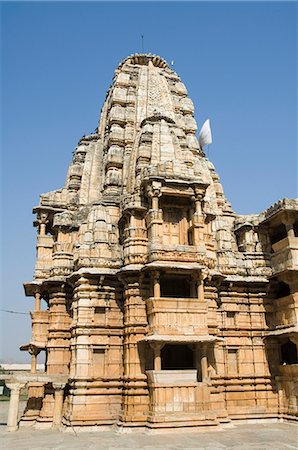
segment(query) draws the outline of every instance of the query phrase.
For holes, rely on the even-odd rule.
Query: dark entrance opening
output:
[[[174,276],[168,275],[162,275],[160,282],[161,293],[161,297],[180,298],[191,298],[190,285],[190,281],[191,283],[190,277],[187,277],[178,275]]]
[[[297,364],[297,349],[295,344],[288,339],[285,343],[281,345],[281,363],[284,364]]]
[[[170,345],[165,345],[161,351],[161,366],[162,370],[178,370],[195,369],[194,364],[193,351],[186,345],[172,345],[168,344]]]
[[[280,224],[272,229],[270,232],[270,237],[271,245],[272,245],[278,242],[287,237],[287,232],[286,228],[284,224]]]
[[[291,294],[290,288],[288,284],[281,281],[282,282],[278,282],[275,287],[275,298],[279,298],[287,296]]]

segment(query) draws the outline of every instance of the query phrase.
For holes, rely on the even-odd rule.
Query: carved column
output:
[[[208,368],[207,349],[207,345],[205,344],[203,344],[201,348],[201,366],[202,380],[203,382],[207,380],[208,378]]]
[[[48,214],[45,212],[40,212],[38,215],[39,234],[39,236],[45,236],[46,234],[46,227],[49,222],[48,218]]]
[[[159,243],[162,239],[161,232],[162,222],[162,212],[159,208],[159,199],[161,196],[161,183],[153,182],[153,185],[148,186],[147,190],[147,194],[150,201],[151,202],[150,209],[147,215],[147,224],[149,240],[153,243]]]
[[[147,252],[148,248],[148,243],[147,232],[145,224],[145,220],[142,212],[138,211],[130,211],[129,222],[128,226],[125,230],[125,237],[123,250],[124,260],[124,264],[140,264],[145,262]]]
[[[192,280],[193,282],[191,288],[191,292],[193,295],[193,297],[197,297],[199,301],[203,301],[205,300],[204,293],[204,276],[202,272],[201,273],[192,275]]]
[[[195,206],[195,209],[192,220],[193,236],[194,245],[198,245],[204,242],[203,229],[204,231],[204,218],[201,205],[205,195],[206,190],[206,186],[194,186],[194,196],[193,198]]]
[[[292,221],[285,224],[287,232],[287,234],[289,238],[293,238],[295,237],[294,224],[294,220],[292,220]]]
[[[155,299],[159,299],[160,297],[160,275],[159,271],[155,271],[152,273],[153,287],[153,296]]]
[[[55,428],[59,428],[61,424],[63,413],[63,405],[64,391],[65,383],[52,383],[54,390],[55,388],[54,399],[53,422],[52,427]]]
[[[46,235],[47,227],[50,227],[50,223],[51,217],[49,212],[40,210],[37,213],[37,220],[33,223],[38,227],[37,246],[37,255],[35,267],[35,278],[46,278],[50,275],[50,271],[52,267],[52,252],[54,243],[53,238],[51,234]]]
[[[9,382],[11,383],[6,383],[6,385],[10,390],[10,398],[8,415],[7,426],[7,431],[16,431],[18,428],[18,419],[19,401],[20,389],[26,384],[22,384],[18,382]]]
[[[47,372],[50,374],[69,374],[70,350],[70,317],[66,307],[66,302],[65,285],[62,283],[52,283],[48,282],[47,286],[49,294],[49,330],[47,348],[48,352],[47,365]]]
[[[203,302],[204,300],[204,281],[203,274],[200,274],[197,281],[197,292],[198,300]]]
[[[150,346],[152,346],[154,353],[154,370],[161,370],[161,349],[163,348],[164,344],[158,343],[154,343]]]
[[[34,346],[30,345],[28,350],[31,356],[31,373],[35,374],[37,370],[37,356],[40,352],[42,350]]]
[[[90,337],[84,335],[84,324],[90,321],[90,296],[91,290],[95,289],[95,286],[91,287],[90,279],[86,276],[80,276],[76,281],[72,301],[73,317],[71,346],[72,350],[70,372],[70,377],[74,379],[87,379],[90,375],[91,366],[92,362],[91,357],[91,346]]]
[[[148,406],[149,402],[147,380],[145,372],[145,363],[146,355],[144,346],[138,342],[143,339],[147,331],[147,319],[145,302],[141,295],[140,286],[140,278],[138,274],[123,277],[122,281],[125,287],[124,292],[125,296],[124,305],[124,347],[123,351],[124,371],[124,386],[123,393],[122,414],[121,419],[124,424],[135,422],[136,423],[142,424],[147,420]]]
[[[159,195],[155,192],[154,192],[152,197],[151,199],[151,203],[152,209],[158,210],[159,208]]]
[[[35,312],[40,311],[41,307],[41,295],[39,291],[36,291],[35,296]]]

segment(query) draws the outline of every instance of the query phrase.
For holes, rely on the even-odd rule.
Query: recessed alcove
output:
[[[179,275],[172,275],[162,274],[160,280],[161,297],[180,298],[191,298],[191,277],[187,276]]]
[[[287,341],[281,345],[281,363],[284,364],[296,364],[298,363],[297,352],[297,348],[295,344],[289,339],[287,339]]]
[[[165,345],[161,351],[161,366],[162,370],[183,370],[194,369],[194,362],[193,351],[186,345],[175,345],[169,344]]]

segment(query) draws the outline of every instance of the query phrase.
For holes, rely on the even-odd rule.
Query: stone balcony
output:
[[[298,393],[297,389],[298,373],[298,364],[290,364],[286,365],[279,365],[279,374],[276,378],[279,389],[283,391],[283,405],[282,412],[293,417],[298,416]]]
[[[298,293],[294,293],[277,299],[274,301],[275,307],[275,328],[278,329],[286,327],[295,326],[298,322]]]
[[[149,324],[149,334],[172,335],[208,335],[207,318],[207,303],[204,301],[200,301],[196,298],[171,298],[165,297],[157,298],[151,297],[146,300],[147,311]]]
[[[279,241],[272,245],[273,252],[271,255],[271,262],[273,270],[273,274],[275,274],[289,270],[298,270],[298,237],[290,237],[288,236],[283,239]]]
[[[38,236],[37,247],[37,257],[35,267],[35,278],[48,278],[50,275],[50,270],[52,266],[52,252],[54,243],[53,242],[53,237],[49,235],[45,235],[43,236]]]
[[[174,421],[179,422],[194,420],[198,421],[212,418],[205,414],[210,408],[210,388],[206,384],[197,382],[197,370],[152,370],[146,372],[148,380],[149,389],[150,405],[149,422],[160,422],[162,417],[162,423]]]
[[[148,251],[148,262],[161,261],[195,263],[203,264],[203,265],[207,264],[207,259],[206,250],[204,245],[197,246],[189,245],[168,245],[156,244],[154,243],[149,246]]]

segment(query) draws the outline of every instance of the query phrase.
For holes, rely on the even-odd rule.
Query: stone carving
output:
[[[92,135],[83,137],[76,150],[63,188],[40,196],[40,205],[36,208],[38,229],[36,270],[33,281],[25,284],[26,295],[35,297],[36,310],[32,314],[33,339],[21,348],[32,355],[30,397],[40,396],[40,404],[33,414],[29,407],[20,422],[40,426],[62,426],[76,429],[112,425],[154,428],[217,425],[234,420],[281,418],[297,419],[298,269],[298,205],[295,199],[283,199],[260,215],[238,216],[226,199],[216,171],[197,142],[193,105],[180,78],[161,57],[148,54],[136,54],[128,57],[120,64],[106,98],[97,130]],[[47,354],[45,382],[35,373],[38,354],[43,351]],[[18,397],[15,392],[9,420],[10,429],[16,428],[15,409]],[[40,310],[41,299],[45,299],[47,311]],[[62,386],[56,379],[63,376]]]

